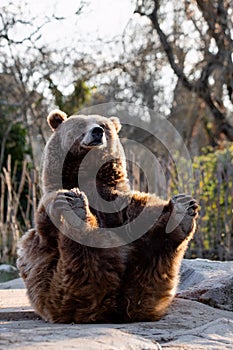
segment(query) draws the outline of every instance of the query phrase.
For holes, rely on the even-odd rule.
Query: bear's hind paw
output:
[[[168,224],[167,223],[166,233],[170,233],[175,230],[175,229],[178,225],[181,227],[185,237],[189,235],[189,234],[192,230],[196,217],[197,219],[198,213],[198,205],[195,199],[194,199],[189,195],[184,194],[180,194],[173,197],[170,202],[171,208],[171,213]]]

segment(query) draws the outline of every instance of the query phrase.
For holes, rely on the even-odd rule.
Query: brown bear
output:
[[[56,110],[49,114],[48,121],[53,133],[45,148],[43,163],[42,179],[43,193],[35,218],[35,227],[22,237],[19,248],[17,264],[26,286],[31,303],[37,313],[44,319],[51,322],[68,323],[155,321],[162,317],[173,299],[179,278],[180,264],[188,244],[195,231],[198,205],[189,195],[180,194],[167,201],[160,199],[153,194],[131,191],[127,174],[124,152],[118,135],[121,125],[117,117],[108,118],[96,115],[85,116],[77,115],[68,118],[64,112]]]

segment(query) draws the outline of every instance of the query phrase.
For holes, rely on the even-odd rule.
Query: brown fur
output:
[[[164,201],[151,194],[130,191],[127,176],[123,150],[117,134],[121,126],[118,118],[109,119],[98,116],[73,116],[67,119],[65,114],[57,110],[49,114],[48,121],[54,132],[46,146],[43,170],[43,193],[36,215],[36,227],[24,235],[20,243],[18,262],[18,267],[25,282],[30,300],[37,313],[50,322],[70,323],[151,321],[157,320],[165,313],[173,298],[178,281],[180,263],[188,244],[195,230],[197,211],[197,204],[188,196],[178,196],[168,201]],[[145,234],[131,243],[113,248],[97,248],[81,244],[70,238],[81,237],[88,237],[89,241],[97,237],[104,244],[106,237],[102,236],[99,228],[113,229],[127,223],[132,223],[144,209],[144,223],[155,217],[154,223]],[[82,147],[81,143],[91,123],[103,126],[107,141],[106,147]],[[116,197],[120,200],[128,199],[128,205],[115,213],[106,213],[98,202],[98,196],[94,195],[92,190],[95,183],[100,196],[111,204]],[[83,220],[79,227],[70,224],[63,213],[72,210]],[[183,219],[170,234],[165,232],[169,219],[176,220],[179,211],[183,211]],[[84,193],[79,191],[78,172],[83,173],[88,190]],[[98,172],[96,178],[92,178],[90,168],[98,165],[98,161],[106,158],[106,162]],[[91,148],[95,150],[89,161],[89,169],[82,168],[82,161]],[[97,205],[97,210],[88,204],[90,200]],[[120,237],[112,235],[111,239],[113,243]],[[65,151],[65,164],[60,163]],[[53,217],[58,221],[58,226],[54,225]],[[114,158],[109,161],[109,154]],[[69,204],[64,202],[67,197]]]

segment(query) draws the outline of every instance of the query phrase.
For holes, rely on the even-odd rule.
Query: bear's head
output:
[[[120,120],[116,117],[107,118],[99,115],[74,115],[69,117],[63,112],[59,110],[54,110],[48,115],[47,120],[49,125],[54,132],[46,145],[43,164],[43,183],[45,191],[61,189],[61,185],[63,189],[70,189],[79,186],[78,177],[81,172],[88,181],[94,181],[93,176],[107,185],[115,186],[117,182],[126,181],[127,177],[124,152],[118,134],[121,128]],[[98,173],[95,172],[98,167]]]
[[[49,125],[53,131],[58,133],[60,138],[62,151],[72,150],[72,146],[76,145],[75,146],[79,148],[81,152],[87,151],[94,147],[103,148],[109,148],[118,142],[118,137],[117,135],[121,128],[120,120],[116,117],[112,117],[108,118],[97,115],[86,116],[84,115],[75,115],[68,118],[66,114],[59,110],[54,110],[48,115],[47,120]]]

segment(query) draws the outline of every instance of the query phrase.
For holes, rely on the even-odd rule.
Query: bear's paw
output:
[[[80,220],[78,220],[78,218],[82,220],[85,221],[87,218],[87,213],[88,201],[85,194],[76,189],[68,191],[61,191],[57,193],[57,197],[55,198],[53,206],[55,212],[56,211],[58,216],[59,215],[63,215],[64,219],[68,216],[65,214],[69,213],[69,217],[71,217],[70,213],[71,215],[73,212],[73,219],[77,218],[77,222],[80,223]]]
[[[196,219],[198,215],[198,205],[195,199],[194,199],[189,195],[184,194],[180,194],[175,196],[170,200],[171,213],[168,224],[167,223],[166,233],[170,233],[175,230],[176,226],[180,226],[184,234],[184,238],[185,238],[192,232]]]

